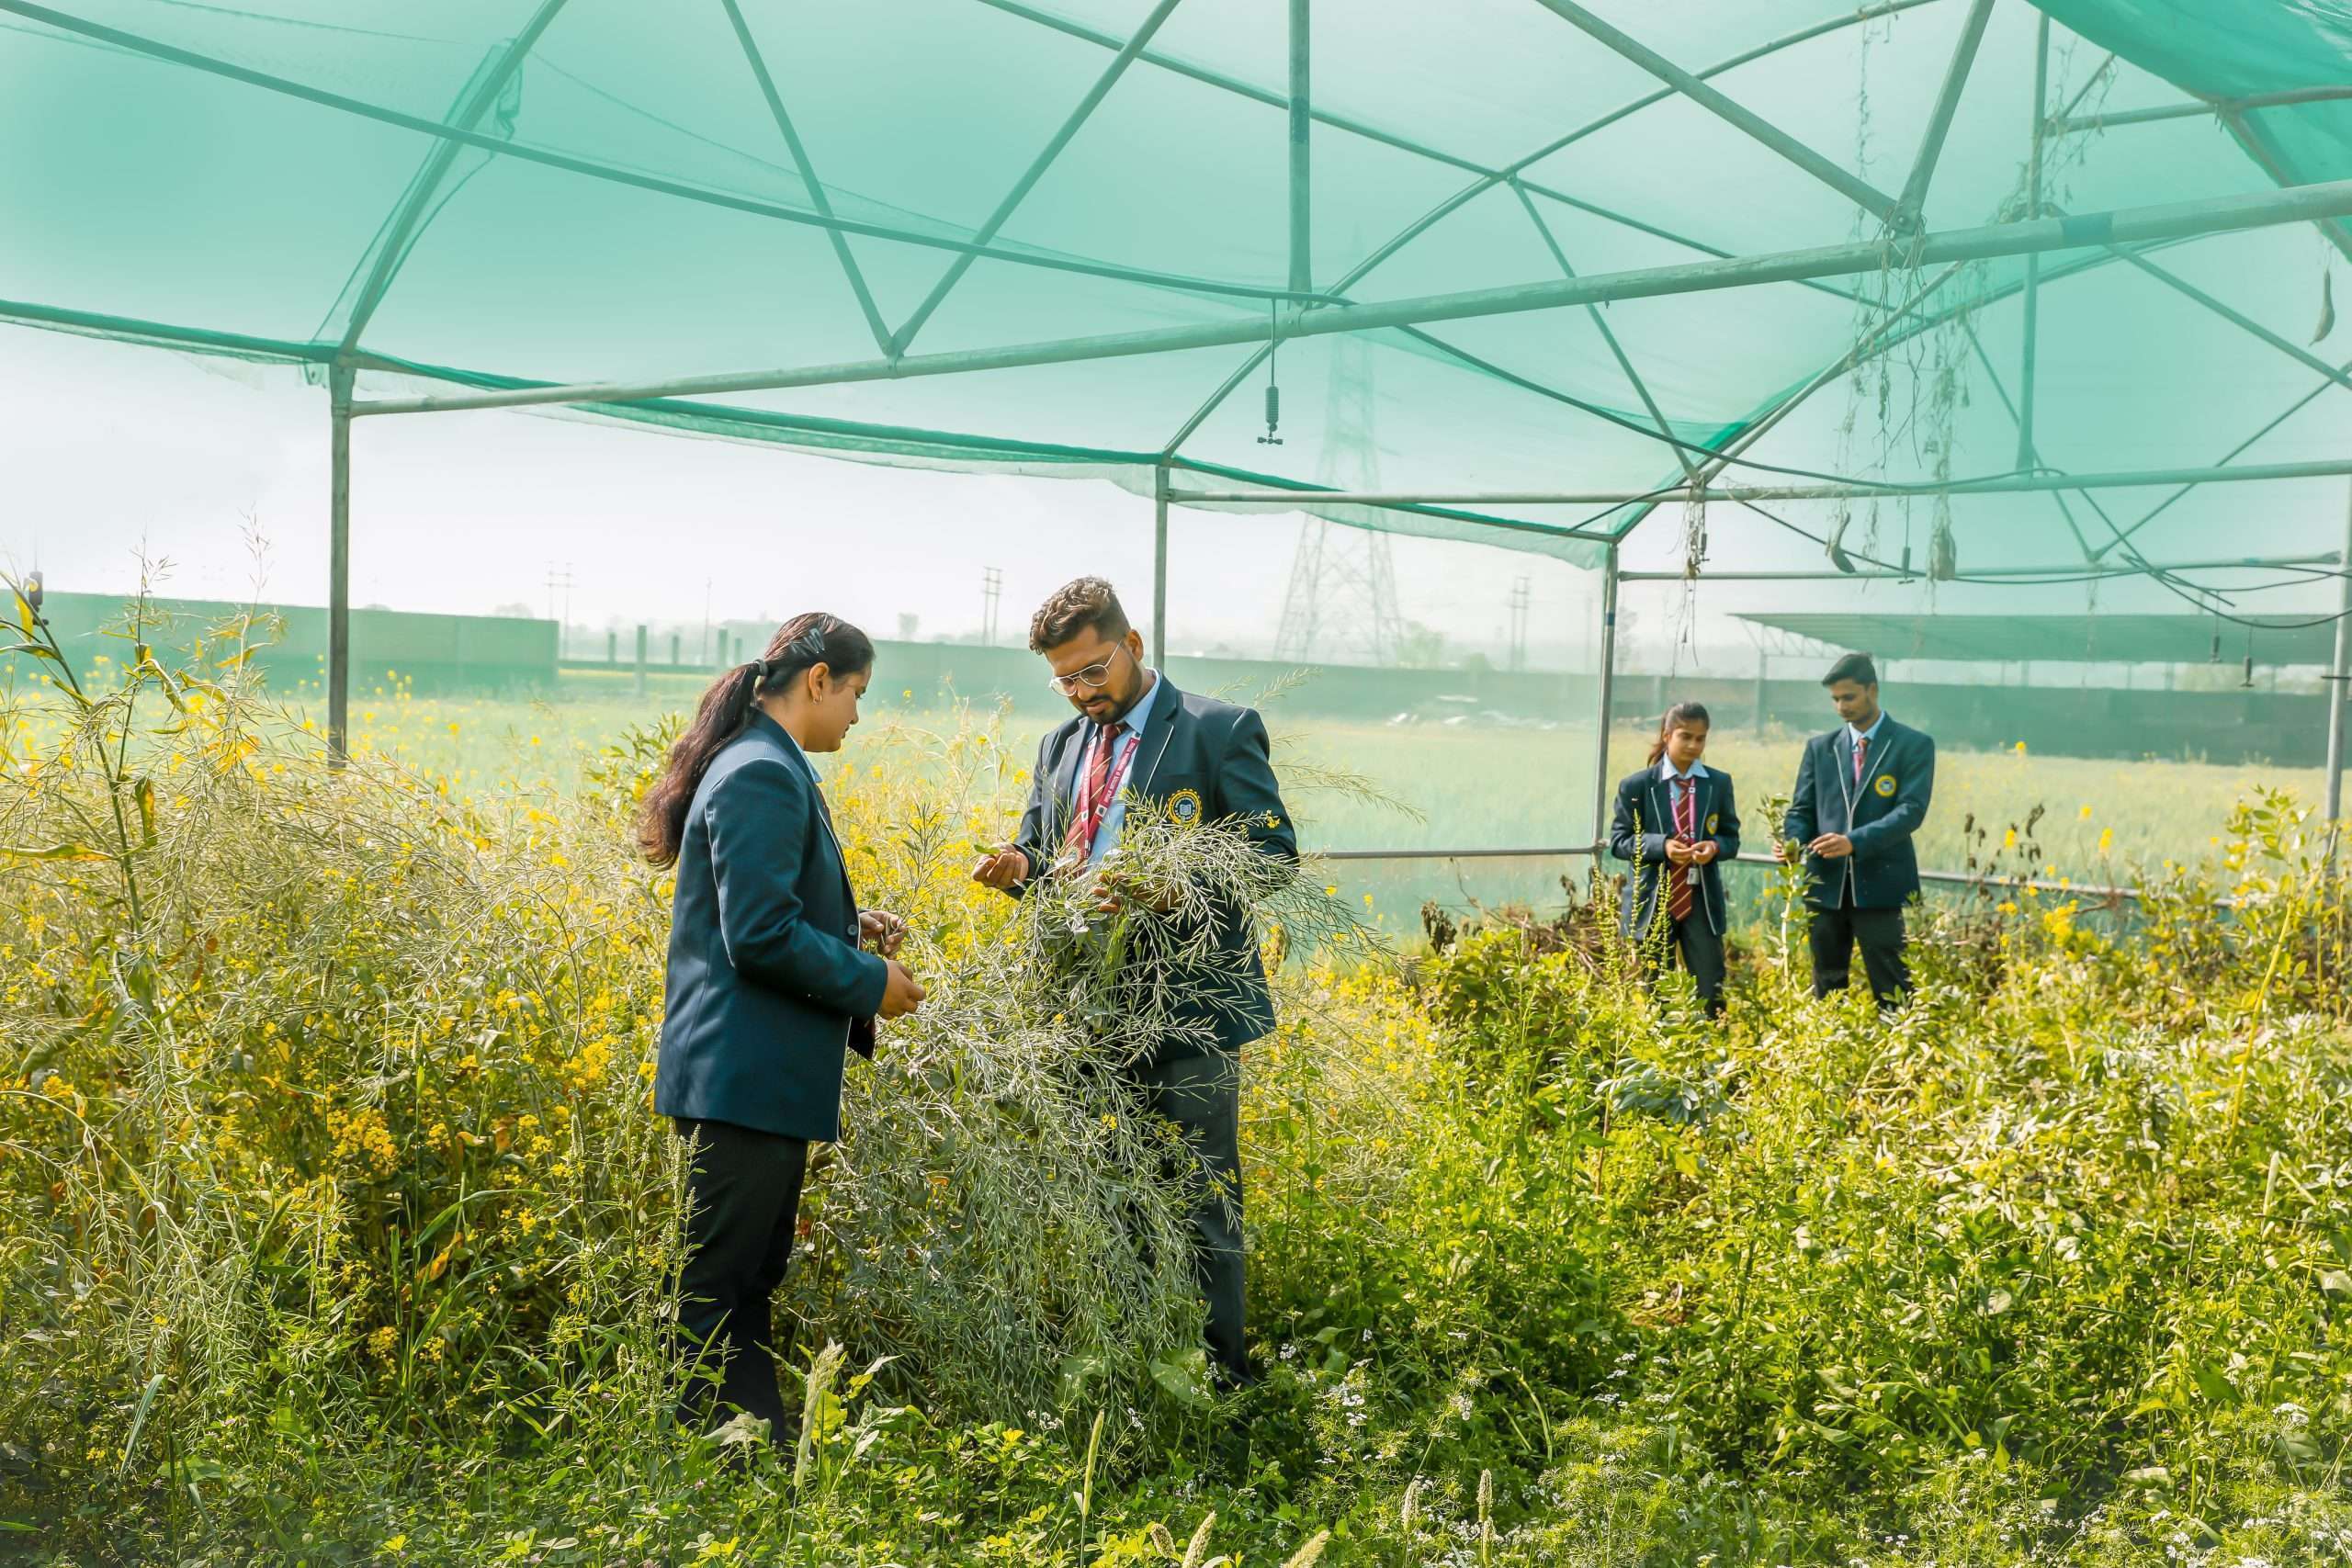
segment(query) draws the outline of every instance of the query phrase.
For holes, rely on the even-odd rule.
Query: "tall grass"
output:
[[[44,1561],[1046,1562],[2320,1562],[2352,1552],[2343,1469],[2352,1428],[2352,1047],[2343,995],[2352,874],[2332,835],[2285,795],[2255,795],[2217,822],[2215,858],[2155,877],[2132,935],[2102,934],[2064,897],[1984,901],[1920,919],[1917,999],[1890,1026],[1860,998],[1812,1000],[1787,876],[1713,1026],[1679,978],[1648,986],[1600,901],[1433,930],[1411,965],[1379,958],[1344,901],[1227,840],[1138,825],[1130,872],[1185,911],[1205,878],[1268,911],[1283,1023],[1244,1055],[1251,1324],[1270,1377],[1238,1400],[1207,1393],[1167,1145],[1110,1070],[1159,1022],[1135,960],[1193,958],[1182,938],[1097,919],[1079,892],[1015,905],[966,877],[1026,786],[1027,750],[978,722],[854,738],[829,785],[860,889],[905,914],[932,1001],[848,1077],[847,1136],[814,1174],[787,1303],[801,1410],[775,1458],[744,1463],[668,1422],[667,1289],[679,1199],[676,1142],[647,1103],[669,889],[627,852],[626,821],[660,737],[619,735],[564,789],[478,790],[375,759],[329,770],[301,724],[243,687],[233,637],[185,672],[127,658],[105,692],[51,687],[11,735],[0,790],[0,1522]]]

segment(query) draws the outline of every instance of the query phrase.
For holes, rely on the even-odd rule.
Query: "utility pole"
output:
[[[984,568],[983,581],[983,608],[981,640],[982,646],[994,647],[997,640],[1001,584],[1001,573],[998,568]]]
[[[546,578],[546,585],[548,596],[548,618],[559,620],[559,658],[563,657],[568,646],[571,598],[573,577],[571,566],[568,561],[560,566],[550,562]],[[559,592],[560,592],[560,615],[559,619]]]
[[[1515,579],[1509,596],[1510,618],[1510,643],[1509,668],[1515,671],[1527,669],[1527,641],[1532,594],[1532,579],[1524,574]]]

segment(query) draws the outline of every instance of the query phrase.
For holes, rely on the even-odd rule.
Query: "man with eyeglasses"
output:
[[[1157,811],[1180,823],[1236,821],[1261,852],[1295,861],[1295,829],[1278,792],[1264,722],[1253,709],[1184,693],[1143,662],[1144,646],[1107,581],[1085,576],[1055,592],[1033,617],[1028,646],[1049,664],[1051,685],[1079,711],[1041,742],[1027,807],[1015,840],[979,860],[974,879],[1018,897],[1040,878],[1084,873],[1117,845],[1129,809]],[[1273,1011],[1250,916],[1228,899],[1213,915],[1218,959],[1196,984],[1180,985],[1170,1032],[1128,1068],[1153,1111],[1176,1124],[1197,1162],[1200,1192],[1192,1215],[1195,1270],[1208,1304],[1207,1339],[1214,1372],[1229,1388],[1256,1381],[1245,1351],[1241,1197],[1238,1139],[1240,1047],[1272,1029]],[[1124,893],[1106,886],[1102,907],[1115,910]]]

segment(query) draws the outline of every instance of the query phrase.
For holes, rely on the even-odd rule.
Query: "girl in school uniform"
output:
[[[707,691],[644,804],[639,837],[650,861],[677,868],[654,1106],[690,1144],[685,1256],[679,1281],[681,1334],[699,1368],[680,1396],[679,1418],[699,1427],[711,1421],[715,1402],[770,1421],[771,1441],[786,1418],[771,1348],[771,1298],[786,1274],[810,1142],[838,1140],[845,1051],[872,1055],[876,1020],[910,1013],[924,993],[894,956],[906,930],[897,916],[858,908],[810,755],[839,750],[870,679],[875,649],[861,630],[830,615],[808,613],[784,623],[759,658],[722,675]]]
[[[1623,918],[1626,934],[1647,951],[1672,952],[1692,977],[1710,1016],[1721,1015],[1725,966],[1724,942],[1727,912],[1719,864],[1737,855],[1739,828],[1730,774],[1702,763],[1710,720],[1704,705],[1688,701],[1673,705],[1663,716],[1645,768],[1623,779],[1617,790],[1611,837],[1613,856],[1635,865],[1625,889]],[[1657,921],[1667,922],[1655,951],[1649,945]]]

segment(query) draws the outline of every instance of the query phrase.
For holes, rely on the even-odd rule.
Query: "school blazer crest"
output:
[[[1863,778],[1855,782],[1851,735],[1846,726],[1807,740],[1783,826],[1783,837],[1802,847],[1825,833],[1843,833],[1853,842],[1853,854],[1835,861],[1807,854],[1807,902],[1816,908],[1835,908],[1847,901],[1860,908],[1900,908],[1921,887],[1913,837],[1926,818],[1932,795],[1936,761],[1934,742],[1926,733],[1885,717],[1867,758]]]
[[[1125,790],[1133,808],[1151,809],[1182,825],[1237,821],[1259,852],[1294,862],[1298,857],[1295,831],[1271,764],[1270,741],[1261,717],[1251,708],[1182,692],[1160,671],[1161,689],[1137,743]],[[1274,1016],[1252,921],[1247,910],[1222,899],[1213,912],[1217,959],[1214,968],[1180,984],[1175,1013],[1180,1025],[1206,1025],[1161,1043],[1159,1055],[1190,1054],[1184,1043],[1205,1032],[1221,1050],[1234,1050],[1272,1029]],[[1042,739],[1015,846],[1027,857],[1031,878],[1048,874],[1070,829],[1091,721],[1079,715]],[[1026,884],[1009,890],[1019,897]]]
[[[1668,868],[1664,846],[1673,834],[1672,792],[1655,764],[1623,779],[1618,786],[1611,828],[1611,851],[1617,859],[1634,863],[1623,893],[1623,917],[1626,932],[1637,941],[1645,936],[1658,911]],[[1731,774],[1711,767],[1697,782],[1694,818],[1698,840],[1713,840],[1718,846],[1715,860],[1693,870],[1694,906],[1716,935],[1725,932],[1727,914],[1721,866],[1739,853],[1740,829]]]

